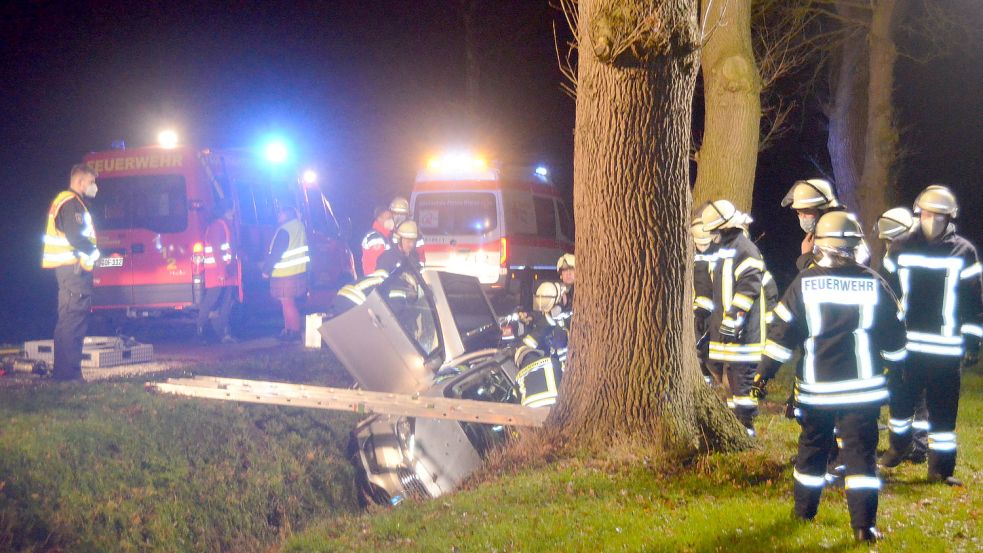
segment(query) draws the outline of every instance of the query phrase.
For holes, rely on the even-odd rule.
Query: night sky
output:
[[[563,25],[562,16],[544,0],[478,0],[474,41],[478,50],[479,92],[473,118],[466,99],[465,29],[459,1],[334,1],[328,2],[113,2],[3,2],[0,54],[3,90],[0,106],[4,248],[0,248],[0,343],[50,336],[55,310],[54,274],[40,269],[40,238],[49,201],[67,184],[67,170],[87,152],[105,149],[120,138],[130,147],[154,143],[157,131],[166,126],[177,129],[183,141],[203,147],[255,147],[272,132],[289,137],[299,160],[309,161],[326,179],[325,191],[338,212],[351,217],[357,236],[369,226],[372,206],[409,192],[415,170],[427,154],[443,146],[475,146],[498,157],[548,163],[560,184],[572,182],[574,102],[562,93],[553,44],[552,24]],[[983,168],[983,48],[963,46],[958,56],[943,56],[926,65],[903,61],[899,66],[897,99],[909,152],[900,174],[906,200],[932,179],[953,185],[964,204],[962,227],[977,242],[983,239],[973,216],[983,209],[977,186]],[[770,222],[753,230],[767,234],[760,244],[777,276],[787,272],[798,231],[794,216],[774,207],[794,179],[817,175],[808,158],[824,155],[825,133],[817,110],[804,106],[793,132],[760,158],[754,215]],[[953,0],[966,10],[983,11],[974,0]]]

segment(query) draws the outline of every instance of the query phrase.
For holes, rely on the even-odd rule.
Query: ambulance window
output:
[[[498,220],[495,194],[479,192],[455,192],[453,193],[430,193],[418,195],[415,204],[415,217],[424,235],[473,235],[486,233],[497,228]]]
[[[552,199],[543,197],[534,197],[533,199],[536,216],[537,235],[543,237],[556,238],[556,216]]]
[[[565,203],[563,202],[557,201],[557,207],[561,233],[565,238],[572,239],[574,238],[573,229],[573,223],[571,215]]]

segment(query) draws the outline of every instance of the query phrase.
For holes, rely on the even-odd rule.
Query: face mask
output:
[[[390,231],[394,229],[395,227],[395,222],[391,219],[389,219],[385,221],[383,225],[385,229]]]
[[[948,218],[944,216],[935,216],[930,219],[921,223],[921,228],[924,235],[928,240],[933,240],[939,237],[944,231],[948,225]]]
[[[98,187],[94,181],[85,188],[84,194],[86,197],[93,198],[97,195]]]
[[[816,218],[813,216],[799,216],[799,222],[800,228],[807,234],[814,232],[816,224]]]
[[[698,244],[695,244],[696,249],[701,253],[702,253],[706,252],[709,247],[709,244],[702,244],[696,243]]]

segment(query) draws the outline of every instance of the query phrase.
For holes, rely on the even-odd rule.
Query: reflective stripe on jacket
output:
[[[278,227],[277,234],[282,230],[288,233],[288,246],[274,266],[270,277],[277,278],[292,276],[305,273],[310,259],[305,227],[298,219],[293,219]],[[271,241],[270,250],[272,251],[274,245]]]
[[[64,190],[57,195],[49,209],[43,243],[42,268],[54,268],[64,266],[72,266],[79,263],[84,270],[91,271],[96,261],[99,257],[99,252],[96,248],[96,237],[91,215],[82,199],[75,193],[69,190]],[[65,233],[57,227],[57,218],[62,208],[71,200],[78,200],[83,209],[83,218],[81,231],[82,237],[91,242],[94,251],[84,252],[74,249]]]

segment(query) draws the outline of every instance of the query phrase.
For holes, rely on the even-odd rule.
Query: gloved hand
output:
[[[729,316],[725,316],[719,329],[721,340],[725,343],[731,343],[739,341],[743,331],[744,316],[742,312],[736,318],[732,318]]]
[[[980,357],[981,343],[981,339],[975,336],[967,335],[964,339],[964,355],[962,361],[962,367],[974,367],[979,361]]]
[[[767,395],[767,391],[766,389],[769,379],[760,373],[756,373],[753,379],[750,394],[752,397],[760,401],[764,399]]]

